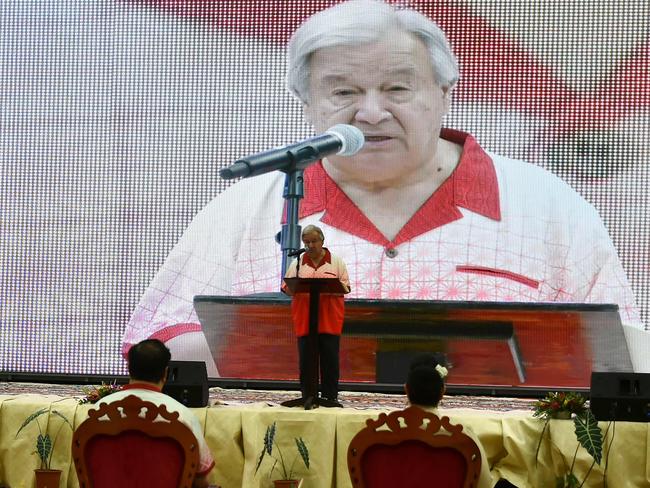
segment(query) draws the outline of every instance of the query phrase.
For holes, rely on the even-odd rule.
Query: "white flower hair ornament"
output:
[[[438,363],[435,367],[435,369],[443,380],[447,377],[448,373],[448,369],[443,366],[439,364]]]

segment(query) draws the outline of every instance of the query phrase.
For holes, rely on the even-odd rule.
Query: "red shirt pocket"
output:
[[[503,278],[518,282],[535,289],[539,289],[540,281],[527,277],[523,275],[506,270],[478,266],[466,265],[458,265],[455,271],[461,272],[479,274]]]

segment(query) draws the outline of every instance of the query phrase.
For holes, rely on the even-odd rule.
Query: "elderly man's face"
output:
[[[434,163],[442,118],[449,108],[449,92],[436,84],[427,49],[421,41],[403,32],[391,32],[378,42],[356,46],[340,46],[318,50],[311,57],[310,102],[305,105],[305,114],[318,134],[339,123],[354,125],[363,131],[366,139],[365,147],[353,157],[328,156],[326,165],[339,177],[352,182],[389,185],[396,184]]]
[[[317,259],[321,254],[323,246],[323,240],[318,232],[309,232],[302,235],[302,240],[305,247],[310,258]]]

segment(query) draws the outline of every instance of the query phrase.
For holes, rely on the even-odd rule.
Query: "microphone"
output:
[[[301,249],[295,250],[288,253],[287,256],[289,257],[293,257],[298,256],[303,253],[308,251],[308,249],[307,248],[303,248]]]
[[[310,164],[321,159],[326,156],[335,153],[342,156],[350,156],[356,154],[363,147],[365,140],[362,132],[354,126],[343,124],[337,124],[329,129],[323,134],[312,137],[300,142],[280,148],[276,148],[240,159],[228,167],[220,170],[220,176],[225,179],[230,179],[255,176],[277,170],[286,171],[284,170],[304,169]]]

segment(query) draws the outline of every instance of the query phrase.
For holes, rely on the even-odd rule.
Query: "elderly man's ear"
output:
[[[313,116],[312,112],[311,107],[308,103],[303,103],[302,107],[303,111],[303,116],[304,120],[309,126],[313,127]]]
[[[450,109],[451,105],[453,92],[456,86],[455,82],[454,84],[448,87],[442,87],[442,88],[444,95],[444,114],[447,115]]]

